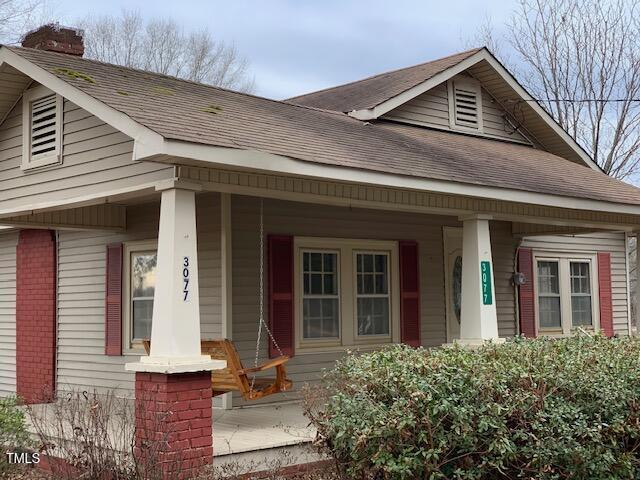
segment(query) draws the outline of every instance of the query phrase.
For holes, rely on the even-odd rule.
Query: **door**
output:
[[[455,339],[459,338],[460,332],[461,304],[462,256],[462,228],[448,227],[443,227],[445,286],[445,290],[447,338],[447,342],[451,343]]]

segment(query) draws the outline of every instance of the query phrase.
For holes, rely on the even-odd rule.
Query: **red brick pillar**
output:
[[[212,424],[212,403],[211,372],[167,374],[137,372],[135,385],[136,405],[136,429],[134,453],[142,468],[154,476],[165,479],[184,479],[192,477],[201,468],[212,463],[213,457]]]
[[[16,254],[16,371],[17,393],[26,403],[39,403],[52,401],[55,391],[56,320],[56,251],[55,232],[48,230],[20,230]]]

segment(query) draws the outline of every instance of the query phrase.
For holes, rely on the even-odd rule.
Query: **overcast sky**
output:
[[[388,70],[420,63],[468,48],[478,26],[488,18],[497,26],[503,25],[510,16],[516,0],[485,0],[481,2],[470,0],[444,1],[426,0],[224,0],[153,0],[49,0],[53,17],[72,25],[76,19],[89,14],[119,13],[122,8],[138,10],[146,17],[171,17],[188,29],[195,29],[207,26],[217,38],[236,45],[239,51],[249,60],[257,85],[256,94],[280,99],[358,79]]]

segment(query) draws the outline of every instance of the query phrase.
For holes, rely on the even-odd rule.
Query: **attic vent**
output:
[[[56,112],[56,95],[52,94],[37,100],[32,103],[31,114],[31,156],[34,157],[56,151],[56,146],[57,117]]]
[[[60,157],[60,147],[62,108],[62,98],[44,87],[40,86],[26,91],[23,97],[23,144],[23,160],[22,165],[23,169],[32,168],[59,163]]]
[[[451,128],[459,128],[477,131],[482,131],[481,89],[477,84],[465,81],[461,82],[457,81],[452,81],[450,87],[451,123]]]

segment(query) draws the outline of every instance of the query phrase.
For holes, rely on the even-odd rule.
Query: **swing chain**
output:
[[[283,356],[283,353],[275,339],[264,318],[264,205],[263,198],[260,198],[260,210],[259,233],[259,326],[255,352],[254,367],[258,367],[259,353],[263,328],[265,329],[271,341],[274,345],[281,356]],[[256,376],[254,375],[251,382],[250,391],[253,392]]]

